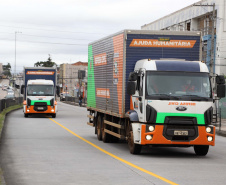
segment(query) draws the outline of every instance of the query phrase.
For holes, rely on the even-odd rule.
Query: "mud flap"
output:
[[[139,123],[132,123],[132,127],[134,140],[134,143],[139,144],[141,144],[141,124]]]

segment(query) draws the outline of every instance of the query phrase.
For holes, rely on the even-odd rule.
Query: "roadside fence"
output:
[[[65,100],[66,103],[75,104],[79,104],[79,98],[77,97],[67,97],[66,95]],[[82,106],[86,106],[87,100],[88,99],[84,98],[82,100]]]
[[[18,105],[23,103],[23,97],[17,97],[14,99],[0,99],[0,113],[5,109],[11,106]]]

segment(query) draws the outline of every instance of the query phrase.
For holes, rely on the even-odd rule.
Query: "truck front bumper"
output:
[[[45,114],[55,114],[56,112],[56,106],[48,106],[45,108],[44,109],[32,106],[27,107],[25,104],[24,113],[27,114],[38,114],[36,113]]]
[[[133,123],[134,142],[135,143],[143,145],[149,145],[153,144],[162,145],[190,145],[188,146],[197,145],[209,145],[214,146],[215,144],[215,127],[210,125],[208,126],[196,126],[196,133],[197,131],[195,138],[190,139],[186,139],[186,136],[182,135],[187,133],[186,132],[181,132],[181,130],[177,129],[173,132],[171,132],[177,135],[174,137],[169,137],[165,134],[164,125],[149,125],[137,123]],[[150,130],[149,130],[149,126],[152,126]]]

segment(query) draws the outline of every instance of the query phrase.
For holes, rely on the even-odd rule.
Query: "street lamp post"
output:
[[[16,85],[16,45],[17,37],[17,33],[23,33],[21,32],[17,32],[16,30],[15,35],[15,58],[14,71],[14,97],[15,99]]]

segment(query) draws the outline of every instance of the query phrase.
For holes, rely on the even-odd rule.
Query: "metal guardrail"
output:
[[[23,103],[23,97],[17,97],[14,99],[0,99],[0,113],[5,109],[11,106],[18,105]]]

